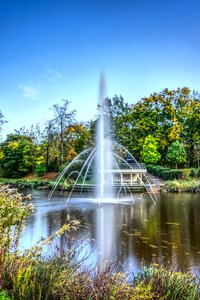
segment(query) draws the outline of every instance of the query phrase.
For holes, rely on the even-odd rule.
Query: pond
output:
[[[26,229],[22,238],[21,245],[22,248],[28,248],[42,237],[47,237],[60,228],[67,220],[67,216],[70,215],[71,219],[77,219],[81,221],[81,226],[75,234],[76,241],[83,244],[82,255],[86,252],[90,254],[86,261],[86,264],[93,264],[104,260],[111,261],[116,261],[118,265],[128,272],[132,271],[136,272],[140,269],[142,261],[146,264],[151,263],[154,258],[158,258],[164,261],[170,261],[182,270],[188,270],[195,272],[200,266],[200,194],[162,194],[158,196],[158,201],[155,205],[146,194],[135,194],[132,199],[119,199],[118,202],[108,203],[103,203],[100,208],[98,203],[92,199],[76,197],[71,198],[66,207],[67,193],[60,196],[58,192],[49,201],[47,198],[49,192],[45,191],[34,190],[29,192],[33,195],[32,201],[36,211],[27,219]],[[64,247],[62,237],[59,241],[61,246]],[[51,251],[50,246],[47,251]]]

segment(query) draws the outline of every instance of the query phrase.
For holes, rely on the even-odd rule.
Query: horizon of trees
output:
[[[120,96],[115,95],[113,98],[105,98],[105,113],[110,115],[112,125],[112,132],[113,138],[127,148],[138,161],[148,164],[160,164],[175,167],[200,167],[200,94],[195,91],[191,91],[188,87],[171,90],[165,89],[158,93],[154,93],[147,97],[143,98],[135,104],[129,104]],[[76,111],[70,109],[70,101],[64,99],[61,104],[56,104],[51,108],[54,113],[54,118],[46,121],[43,130],[40,124],[33,125],[29,130],[23,127],[7,135],[7,138],[0,145],[0,172],[3,177],[20,177],[32,172],[38,175],[41,175],[48,171],[57,171],[69,162],[85,149],[95,144],[95,130],[98,117],[85,123],[76,121]],[[5,122],[8,122],[0,110],[0,130]]]

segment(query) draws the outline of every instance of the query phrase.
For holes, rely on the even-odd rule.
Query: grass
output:
[[[199,288],[199,278],[193,275],[188,272],[185,273],[176,271],[169,267],[165,267],[158,264],[154,264],[148,268],[144,266],[144,270],[134,279],[136,283],[143,282],[146,286],[149,285],[151,286],[153,292],[158,294],[160,298],[155,298],[157,299],[186,300],[194,300],[199,299],[200,295]]]

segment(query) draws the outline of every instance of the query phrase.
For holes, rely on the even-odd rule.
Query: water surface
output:
[[[150,263],[155,258],[163,259],[165,262],[169,260],[182,270],[190,270],[194,272],[200,267],[200,196],[197,194],[166,194],[160,195],[157,204],[153,203],[147,194],[135,194],[133,198],[124,199],[120,199],[116,202],[106,201],[99,206],[97,201],[94,201],[88,197],[84,199],[77,196],[70,199],[66,207],[67,194],[60,195],[58,193],[49,200],[47,198],[49,192],[35,190],[30,192],[33,194],[33,204],[35,207],[35,212],[28,218],[25,232],[21,244],[22,248],[29,247],[42,237],[47,237],[60,228],[67,220],[68,214],[73,219],[79,219],[82,225],[78,231],[74,233],[77,244],[80,240],[84,241],[84,248],[82,252],[86,251],[91,254],[87,261],[88,265],[103,261],[101,260],[116,261],[128,271],[136,271],[141,267],[141,263]],[[65,248],[63,240],[60,238],[60,245]],[[48,251],[52,251],[50,246]]]

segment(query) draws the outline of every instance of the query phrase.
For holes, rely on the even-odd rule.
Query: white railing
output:
[[[120,163],[119,162],[118,167],[113,167],[113,169],[119,169],[117,168],[122,169],[139,169],[146,170],[146,167],[144,163]]]

